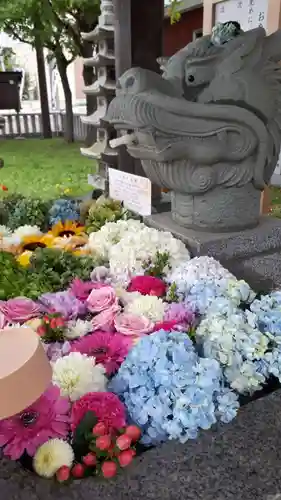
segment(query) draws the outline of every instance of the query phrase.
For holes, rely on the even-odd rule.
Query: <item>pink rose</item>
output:
[[[89,311],[94,313],[98,313],[103,311],[107,309],[113,305],[118,304],[118,300],[116,296],[115,290],[110,286],[105,286],[98,289],[93,289],[90,294],[86,301]]]
[[[40,305],[30,299],[23,297],[19,297],[17,298],[9,299],[8,301],[0,303],[0,311],[5,317],[7,322],[14,323],[23,323],[29,320],[40,316],[42,311]]]
[[[115,317],[114,324],[116,331],[124,335],[134,336],[138,337],[139,336],[145,335],[152,332],[154,328],[155,324],[147,318],[143,316],[138,316],[133,314],[125,313],[121,313]]]
[[[114,329],[114,320],[117,314],[120,312],[121,308],[116,302],[112,306],[95,316],[92,321],[92,325],[93,331],[100,330],[106,331],[106,332],[115,330]]]
[[[145,275],[146,276],[137,276],[132,279],[128,287],[127,292],[139,292],[143,295],[151,295],[155,296],[160,297],[164,296],[166,292],[166,285],[163,280],[153,276],[149,276]]]

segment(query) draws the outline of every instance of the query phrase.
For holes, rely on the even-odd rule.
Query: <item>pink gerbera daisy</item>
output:
[[[109,433],[113,432],[125,426],[126,425],[125,408],[123,404],[115,394],[108,392],[93,392],[85,395],[73,403],[71,415],[71,428],[74,432],[86,413],[92,411],[100,422],[104,423],[106,427],[106,431]]]
[[[74,352],[79,352],[95,358],[96,364],[101,364],[105,367],[107,375],[111,375],[116,372],[124,360],[132,346],[132,340],[118,333],[98,332],[84,337],[72,344],[71,351]]]
[[[37,401],[22,412],[12,417],[0,421],[0,447],[4,447],[4,454],[14,460],[19,459],[26,451],[29,456],[34,456],[37,448],[52,438],[65,438],[70,430],[70,419],[69,415],[70,405],[68,400],[60,397],[60,391],[58,387],[50,386],[47,390]]]

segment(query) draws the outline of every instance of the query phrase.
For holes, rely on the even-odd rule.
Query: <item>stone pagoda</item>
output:
[[[107,168],[116,166],[118,159],[118,153],[115,149],[111,149],[108,142],[116,137],[116,132],[112,126],[102,120],[107,112],[109,104],[115,95],[116,84],[115,69],[114,40],[114,17],[113,0],[101,0],[99,21],[97,26],[92,32],[82,34],[83,39],[93,43],[93,56],[84,60],[84,65],[91,66],[97,77],[96,81],[91,85],[85,87],[83,92],[87,95],[92,95],[96,96],[97,102],[97,109],[93,114],[81,118],[82,122],[86,124],[97,128],[97,139],[95,143],[88,148],[81,148],[81,154],[97,161],[99,165],[99,175],[94,175],[92,180],[96,187],[107,191]]]

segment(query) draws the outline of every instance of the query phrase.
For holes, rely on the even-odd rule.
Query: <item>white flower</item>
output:
[[[142,296],[137,298],[128,304],[125,308],[125,312],[136,315],[140,316],[144,316],[149,319],[155,323],[163,321],[166,306],[162,299],[155,296],[145,295],[147,296]]]
[[[72,448],[69,443],[60,439],[53,439],[48,441],[38,448],[33,459],[33,466],[35,471],[38,475],[42,477],[49,478],[53,477],[59,469],[63,466],[71,467],[73,463],[74,459],[74,453]]]
[[[116,222],[109,222],[104,225],[99,231],[91,233],[89,239],[87,246],[90,250],[96,252],[102,256],[107,259],[110,248],[121,240],[127,232],[133,231],[138,231],[142,228],[146,226],[138,220],[128,220],[120,220]]]
[[[78,320],[68,321],[66,329],[64,333],[65,337],[69,339],[73,339],[85,336],[86,335],[92,331],[93,327],[92,328],[92,323],[89,321],[85,321],[80,319],[76,319]]]
[[[12,234],[9,234],[3,238],[3,242],[6,247],[14,245],[18,245],[22,242],[25,237],[30,236],[39,236],[43,234],[38,226],[23,225],[25,226],[21,226],[15,230]]]
[[[11,231],[8,227],[4,225],[0,225],[0,237],[6,237],[11,235]]]
[[[107,380],[105,376],[105,369],[101,364],[95,365],[95,358],[76,352],[69,353],[69,355],[59,359],[53,363],[53,376],[52,380],[54,385],[56,385],[60,388],[62,397],[69,397],[71,401],[75,401],[88,392],[96,392],[105,391],[106,389]]]
[[[155,229],[147,227],[143,227],[138,231],[135,230],[127,232],[120,241],[111,247],[108,252],[111,275],[116,277],[117,281],[127,277],[126,282],[132,276],[140,275],[144,273],[144,264],[148,261],[154,261],[157,253],[167,253],[169,256],[169,265],[173,270],[181,261],[190,259],[190,254],[182,242],[173,237],[171,233],[159,231]]]

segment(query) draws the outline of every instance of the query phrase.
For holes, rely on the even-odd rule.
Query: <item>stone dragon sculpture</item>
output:
[[[272,176],[279,157],[281,140],[281,69],[278,63],[281,58],[281,30],[267,37],[263,27],[243,32],[237,23],[230,22],[215,27],[212,34],[192,42],[162,64],[163,76],[140,68],[133,68],[124,73],[118,81],[116,98],[111,102],[106,119],[118,129],[134,131],[124,138],[129,154],[140,159],[147,176],[155,183],[171,190],[172,214],[174,221],[189,228],[213,231],[234,231],[255,226],[259,220],[261,192]]]

